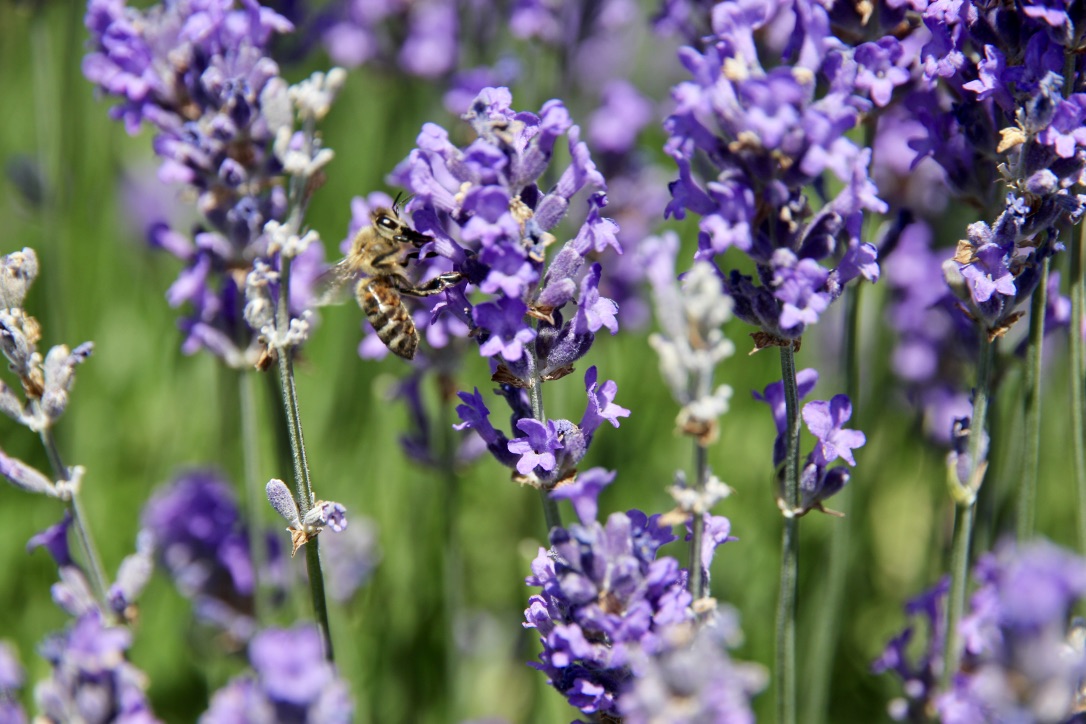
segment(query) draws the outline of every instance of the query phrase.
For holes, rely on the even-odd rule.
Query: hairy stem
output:
[[[690,572],[689,590],[695,601],[705,597],[708,593],[707,588],[707,572],[702,565],[701,552],[703,543],[705,522],[704,516],[695,512],[691,522],[691,533],[689,566]],[[695,487],[699,494],[704,492],[708,477],[707,448],[695,439],[694,446]]]
[[[251,371],[237,370],[235,378],[238,396],[241,428],[242,463],[246,496],[248,538],[254,571],[253,594],[254,618],[259,625],[263,620],[262,616],[270,609],[269,592],[265,579],[267,554],[263,520],[265,497],[258,470],[259,448],[257,413],[253,375]]]
[[[958,668],[963,640],[958,630],[964,609],[976,496],[983,478],[985,461],[983,440],[989,400],[989,382],[994,346],[988,339],[986,331],[982,327],[979,331],[979,354],[972,415],[970,423],[968,454],[970,462],[970,480],[958,482],[968,487],[964,494],[956,498],[957,503],[951,569],[951,584],[948,606],[947,630],[942,677],[944,687],[948,685],[953,674]]]
[[[1025,414],[1025,437],[1026,451],[1019,492],[1016,528],[1017,540],[1027,541],[1034,534],[1037,487],[1040,459],[1041,427],[1041,380],[1046,302],[1050,261],[1047,257],[1042,263],[1040,280],[1032,298],[1028,346],[1026,356],[1026,378],[1024,398]]]
[[[75,529],[89,570],[90,582],[106,616],[112,619],[114,614],[108,605],[107,578],[91,532],[78,490],[73,491],[70,501],[70,508]],[[62,460],[51,429],[47,427],[41,433],[41,439],[54,474],[58,480],[67,482],[71,479],[70,470]]]
[[[799,447],[800,425],[794,346],[788,345],[780,348],[782,375],[786,406],[787,432],[787,451],[785,465],[784,501],[789,511],[785,516],[782,539],[780,590],[776,621],[776,675],[777,679],[776,710],[778,724],[794,724],[796,720],[796,595],[798,576],[798,520],[790,512],[799,506],[799,491],[800,453]]]

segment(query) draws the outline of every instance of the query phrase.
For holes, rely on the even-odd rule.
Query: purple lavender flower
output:
[[[249,657],[255,676],[245,675],[236,678],[214,694],[209,708],[200,719],[201,724],[224,724],[242,721],[282,724],[312,722],[347,723],[353,720],[353,706],[346,683],[337,674],[332,664],[324,659],[319,635],[314,627],[302,625],[291,629],[267,629],[254,636],[249,646]]]
[[[774,465],[778,466],[783,463],[786,453],[787,413],[783,380],[769,384],[761,393],[752,390],[752,395],[756,400],[764,402],[770,406],[777,433],[774,446]],[[817,383],[818,379],[818,374],[816,370],[809,368],[797,371],[797,400],[801,400],[808,395]]]
[[[181,475],[154,495],[144,507],[141,517],[141,527],[150,534],[157,560],[167,571],[182,594],[193,600],[197,616],[227,629],[231,636],[243,641],[252,636],[254,624],[251,617],[254,576],[247,535],[230,487],[218,474],[208,471],[193,471]],[[277,561],[282,555],[280,545],[269,542],[269,574],[275,574]]]
[[[802,416],[809,429],[818,441],[813,451],[812,459],[816,464],[825,466],[840,457],[850,465],[855,465],[852,450],[865,444],[866,438],[862,432],[841,427],[851,416],[852,409],[850,399],[845,395],[840,394],[834,396],[831,401],[814,401],[806,404],[802,410]]]
[[[18,699],[18,694],[25,682],[25,673],[19,663],[14,647],[4,641],[0,641],[0,721],[9,724],[25,724],[27,720],[26,715]]]
[[[184,184],[194,197],[203,223],[192,230],[190,244],[162,218],[148,224],[151,244],[178,254],[186,266],[166,296],[172,306],[188,305],[193,311],[179,323],[186,335],[183,350],[190,353],[207,348],[233,366],[252,365],[260,351],[243,315],[245,272],[257,258],[274,259],[279,251],[265,233],[266,224],[285,219],[288,202],[282,176],[311,177],[332,155],[303,132],[294,132],[295,112],[312,120],[324,116],[342,74],[318,75],[297,85],[292,97],[267,49],[274,35],[294,29],[288,19],[256,3],[177,1],[140,11],[119,0],[95,0],[88,5],[85,22],[91,34],[91,51],[83,60],[84,75],[106,93],[122,100],[111,112],[134,135],[144,123],[155,128],[154,150],[164,160],[158,174],[163,181]],[[300,310],[306,296],[304,268],[322,255],[316,244],[301,264],[290,293],[292,308]]]
[[[901,679],[906,697],[890,703],[890,715],[896,721],[923,721],[929,718],[928,708],[938,692],[938,684],[942,669],[943,651],[947,628],[945,602],[950,586],[950,576],[943,578],[936,586],[906,603],[905,611],[911,622],[901,633],[892,638],[879,658],[872,663],[872,671],[877,674],[892,671]],[[924,645],[918,649],[912,642],[919,629],[927,634]],[[913,618],[922,621],[922,627],[913,622]]]
[[[450,303],[443,309],[463,320],[477,338],[483,356],[500,356],[506,368],[526,385],[531,385],[527,354],[538,358],[537,372],[565,369],[586,352],[596,331],[603,325],[615,332],[614,303],[598,295],[599,269],[588,270],[579,299],[572,294],[586,254],[600,251],[614,239],[614,223],[599,214],[606,202],[606,186],[562,103],[550,100],[537,114],[512,111],[509,90],[489,87],[479,94],[466,116],[479,138],[464,150],[452,145],[444,129],[427,124],[418,138],[418,147],[395,171],[391,177],[414,195],[405,210],[411,212],[418,231],[434,236],[433,250],[481,291],[498,298],[481,302],[471,301],[458,290],[448,293]],[[555,241],[554,230],[569,210],[573,197],[583,190],[588,192],[587,218],[554,260],[556,274],[544,268],[545,248]],[[558,182],[547,192],[536,185],[553,157],[555,143],[566,134],[572,165],[557,174]],[[576,300],[576,312],[563,322],[562,307]]]
[[[1045,541],[1017,547],[1006,543],[979,561],[973,572],[982,585],[971,597],[970,611],[959,627],[966,643],[962,669],[954,678],[951,688],[935,701],[944,722],[963,722],[963,712],[974,712],[987,721],[1065,721],[1076,711],[1080,687],[1086,674],[1086,651],[1071,641],[1071,613],[1086,593],[1086,561]]]
[[[637,510],[610,515],[605,526],[595,523],[552,529],[553,555],[542,549],[532,566],[533,575],[527,579],[528,585],[542,587],[541,593],[530,598],[525,627],[538,629],[543,647],[539,664],[531,664],[545,673],[550,683],[570,700],[571,705],[586,713],[617,714],[617,696],[631,681],[630,661],[636,652],[656,653],[666,645],[661,633],[671,625],[691,620],[690,595],[685,586],[685,575],[673,558],[655,558],[658,547],[674,539],[669,530],[659,525],[658,516],[648,517]]]
[[[90,723],[123,722],[133,724],[142,724],[158,721],[151,712],[145,695],[146,677],[125,659],[125,653],[131,644],[131,634],[126,628],[105,626],[96,611],[90,612],[76,620],[64,633],[54,635],[43,642],[39,651],[52,667],[50,678],[39,682],[35,689],[36,704],[49,721],[84,721]]]
[[[626,723],[639,724],[666,721],[681,724],[694,724],[700,722],[719,722],[723,724],[750,724],[756,721],[750,705],[750,699],[767,685],[768,674],[761,666],[733,661],[727,654],[726,645],[733,644],[738,631],[731,631],[724,615],[717,614],[708,622],[696,628],[679,626],[669,632],[670,646],[656,656],[643,657],[633,664],[635,676],[629,689],[620,696],[618,707]]]
[[[545,473],[553,471],[556,465],[555,452],[562,448],[562,444],[558,437],[558,430],[553,419],[545,423],[527,417],[517,422],[517,427],[526,437],[511,439],[508,444],[509,451],[520,456],[516,469],[522,475],[527,475],[538,467]]]
[[[664,125],[669,134],[666,151],[678,164],[678,179],[672,183],[668,214],[682,219],[689,210],[701,216],[697,258],[708,259],[734,246],[746,252],[757,265],[758,281],[733,271],[728,277],[727,291],[735,300],[735,315],[762,329],[756,346],[787,344],[800,337],[840,293],[842,280],[854,275],[854,269],[833,274],[821,264],[839,249],[858,249],[860,222],[865,211],[884,212],[888,206],[877,197],[867,172],[871,150],[862,150],[845,137],[869,102],[856,92],[874,87],[861,72],[857,84],[855,68],[880,65],[874,49],[882,48],[895,57],[888,47],[874,45],[857,52],[859,60],[842,61],[843,44],[822,42],[829,25],[825,7],[818,5],[730,4],[717,5],[712,14],[714,36],[706,49],[683,48],[679,57],[694,79],[675,86],[671,94],[677,108]],[[772,62],[768,71],[762,66],[753,33],[779,19],[795,21],[796,35],[788,50],[793,67]],[[842,182],[844,188],[814,213],[804,191],[827,170]],[[815,73],[821,71],[830,77],[826,95],[816,98]],[[695,177],[694,168],[711,168],[716,176]],[[864,248],[865,255],[874,263],[874,248]],[[882,98],[888,91],[880,85],[875,92]]]

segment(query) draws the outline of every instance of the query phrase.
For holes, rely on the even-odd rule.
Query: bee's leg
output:
[[[463,275],[459,272],[454,271],[441,274],[428,281],[418,285],[413,285],[400,286],[397,279],[397,288],[400,293],[407,295],[418,297],[430,296],[439,293],[463,280]]]

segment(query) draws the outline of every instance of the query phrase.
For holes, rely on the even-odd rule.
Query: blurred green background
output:
[[[80,370],[71,406],[57,433],[66,462],[85,466],[84,503],[109,571],[133,548],[140,509],[153,490],[186,467],[212,465],[240,482],[241,460],[231,379],[209,355],[182,356],[175,312],[163,300],[180,264],[145,247],[119,193],[124,177],[154,169],[149,133],[129,138],[79,72],[85,37],[80,2],[58,2],[39,8],[0,3],[0,160],[8,171],[0,188],[0,254],[31,246],[38,252],[43,270],[26,306],[44,325],[43,347],[94,340],[96,353]],[[406,426],[406,409],[387,400],[396,379],[409,370],[399,359],[365,362],[356,355],[361,314],[353,304],[327,310],[298,367],[300,403],[313,478],[318,493],[377,523],[383,559],[373,579],[348,608],[330,604],[340,666],[353,687],[359,722],[443,722],[494,716],[514,722],[567,722],[577,715],[526,663],[539,653],[536,632],[520,627],[530,590],[522,584],[545,533],[536,494],[509,481],[508,471],[487,458],[458,473],[459,498],[448,507],[443,477],[406,460],[396,440]],[[869,663],[903,623],[902,602],[933,583],[945,569],[952,512],[945,486],[944,453],[923,441],[916,416],[901,404],[886,368],[890,337],[882,316],[883,288],[873,287],[863,295],[863,387],[852,425],[868,433],[853,476],[848,576],[830,700],[830,722],[873,722],[885,719],[885,703],[900,692],[898,681],[869,675]],[[748,395],[781,376],[773,350],[747,357],[749,328],[735,321],[726,329],[740,351],[720,369],[736,395],[709,456],[712,469],[737,492],[718,507],[739,539],[717,552],[711,591],[740,611],[746,638],[734,657],[770,665],[781,521],[773,498],[772,421],[766,408]],[[658,513],[671,507],[664,488],[693,463],[691,443],[673,433],[676,405],[662,386],[646,332],[601,336],[576,375],[543,388],[548,415],[578,419],[584,404],[580,371],[593,364],[619,384],[618,403],[633,410],[620,429],[602,428],[583,466],[617,469],[617,482],[602,495],[601,515],[634,507]],[[454,123],[439,103],[442,89],[419,81],[356,70],[323,127],[325,141],[337,154],[307,220],[321,233],[330,256],[347,229],[350,197],[386,188],[383,177],[407,154],[422,122]],[[205,708],[209,694],[243,666],[192,622],[188,604],[160,574],[144,594],[131,660],[148,675],[153,709],[166,721],[191,721]],[[56,568],[44,553],[25,554],[26,539],[61,518],[61,504],[0,485],[0,637],[15,643],[32,683],[49,673],[34,648],[45,634],[65,625],[66,617],[49,599]],[[1070,477],[1067,367],[1063,345],[1055,345],[1046,374],[1047,391],[1038,529],[1061,544],[1073,545],[1075,503]],[[1011,525],[1019,451],[1021,370],[1011,361],[994,412],[993,468],[984,489],[976,550],[982,550]],[[824,590],[831,529],[842,521],[813,513],[801,522],[800,667]],[[826,399],[843,389],[838,351],[827,343],[844,305],[805,339],[798,365],[818,367],[822,378],[811,399]],[[460,549],[462,608],[452,629],[442,609],[444,531],[448,526]],[[260,478],[290,477],[276,462],[272,378],[260,402],[263,431]],[[3,418],[0,445],[6,453],[48,469],[37,437]],[[457,388],[489,390],[485,365],[472,353]],[[24,170],[38,168],[44,183],[40,200],[28,199]],[[514,89],[514,107],[532,109],[544,98]],[[293,81],[325,65],[318,57],[308,67],[283,69]],[[279,622],[309,616],[303,595]],[[756,700],[760,719],[772,718],[768,691]],[[952,220],[941,238],[951,244],[965,224]],[[498,419],[506,419],[502,403],[487,397]],[[674,544],[664,551],[685,561],[685,549]]]

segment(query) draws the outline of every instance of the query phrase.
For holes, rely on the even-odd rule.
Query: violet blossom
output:
[[[631,666],[636,656],[657,654],[668,646],[665,631],[671,626],[693,620],[690,594],[686,589],[686,575],[673,558],[657,557],[658,548],[676,538],[659,521],[659,516],[648,516],[636,510],[612,514],[603,525],[595,520],[597,495],[614,477],[596,468],[580,474],[586,480],[558,489],[554,496],[572,499],[581,523],[551,530],[551,552],[541,548],[526,583],[543,589],[529,600],[525,626],[538,630],[543,647],[539,663],[532,665],[545,673],[550,683],[584,714],[618,714],[617,696],[632,683]]]
[[[321,74],[288,88],[268,50],[274,36],[294,29],[286,18],[252,0],[213,2],[179,0],[139,10],[120,0],[95,0],[88,5],[85,23],[91,34],[91,51],[83,60],[84,75],[105,93],[121,100],[110,112],[134,135],[145,123],[155,130],[153,146],[162,163],[158,175],[163,181],[182,185],[194,198],[202,222],[190,231],[172,229],[161,219],[147,228],[150,244],[176,254],[186,266],[166,295],[171,306],[187,305],[191,311],[179,323],[186,337],[182,347],[188,354],[206,348],[233,367],[254,365],[261,349],[243,314],[245,275],[258,258],[277,267],[279,250],[265,232],[269,222],[285,221],[290,200],[283,182],[284,175],[307,180],[332,158],[313,135],[312,123],[323,116],[343,79],[342,71]],[[321,253],[317,244],[301,259],[290,292],[291,309],[301,310],[308,301],[307,282],[312,282]]]
[[[209,708],[200,718],[201,724],[228,724],[239,721],[256,722],[263,724],[348,723],[353,720],[353,705],[346,682],[338,675],[333,665],[323,658],[321,640],[315,626],[300,625],[290,629],[267,629],[256,634],[249,643],[249,659],[254,672],[236,677],[213,695]]]
[[[861,87],[849,81],[856,61],[841,58],[852,53],[842,43],[820,43],[827,33],[826,9],[818,3],[752,4],[719,4],[712,12],[712,35],[705,49],[683,48],[679,57],[694,78],[675,86],[671,94],[677,108],[664,125],[670,136],[665,149],[678,165],[678,179],[672,183],[668,214],[682,219],[689,210],[700,216],[697,258],[709,260],[735,246],[756,263],[757,278],[732,270],[727,277],[727,292],[735,299],[735,315],[760,328],[755,347],[793,344],[841,293],[845,284],[861,274],[870,281],[878,279],[875,248],[858,237],[864,212],[886,211],[868,174],[871,150],[858,148],[846,135],[869,105]],[[794,16],[793,37],[781,64],[761,63],[754,33],[788,15]],[[817,211],[813,211],[805,188],[817,183],[828,170],[843,187]],[[816,97],[818,74],[829,80],[824,96]],[[696,168],[711,168],[715,176],[697,177]],[[830,270],[821,263],[836,256],[838,267]]]

